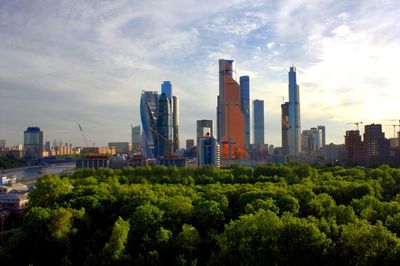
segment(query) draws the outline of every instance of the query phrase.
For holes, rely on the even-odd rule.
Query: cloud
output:
[[[400,27],[398,21],[400,5],[396,0],[380,1],[299,1],[295,0],[263,1],[176,1],[41,1],[29,2],[17,0],[0,2],[0,123],[8,126],[1,128],[0,136],[12,144],[22,143],[22,132],[29,124],[44,127],[46,139],[60,139],[81,145],[82,139],[75,125],[78,121],[87,127],[92,139],[98,144],[105,144],[109,141],[130,140],[129,124],[139,124],[139,98],[142,90],[159,90],[162,80],[171,80],[175,94],[181,97],[181,140],[195,137],[195,120],[205,118],[215,120],[215,108],[218,91],[218,58],[233,58],[236,63],[237,76],[250,74],[252,99],[264,99],[266,112],[266,138],[268,143],[280,145],[280,106],[283,96],[287,99],[287,70],[292,63],[298,67],[298,81],[300,85],[303,128],[326,123],[329,141],[344,142],[342,137],[348,121],[373,120],[399,116],[396,99],[400,97],[398,89],[397,64],[400,60]]]

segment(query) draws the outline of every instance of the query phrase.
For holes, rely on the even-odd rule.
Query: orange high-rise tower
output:
[[[221,146],[221,155],[222,159],[231,160],[244,158],[248,155],[245,149],[245,117],[241,110],[240,91],[240,86],[233,78],[233,68],[232,70],[233,60],[229,60],[219,59],[219,91],[217,111],[217,118],[218,140]]]

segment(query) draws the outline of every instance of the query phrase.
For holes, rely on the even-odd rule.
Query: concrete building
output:
[[[197,139],[196,137],[197,145],[199,145],[200,139],[203,137],[207,136],[208,133],[210,135],[208,136],[214,137],[213,122],[213,120],[206,120],[202,119],[204,120],[197,120],[196,125],[197,125],[196,128],[197,135],[196,133]]]
[[[128,154],[131,149],[131,144],[128,142],[109,142],[108,145],[108,147],[112,149],[114,147],[116,155],[117,154]]]
[[[186,149],[189,149],[195,146],[194,143],[195,142],[194,139],[187,139],[186,142]]]
[[[96,169],[103,168],[108,168],[108,164],[109,160],[108,156],[86,156],[76,160],[76,168],[92,168]]]
[[[339,163],[345,158],[345,154],[346,148],[344,144],[340,144],[338,145],[331,143],[327,145],[326,144],[324,150],[324,154],[325,162],[328,163],[332,164]]]
[[[326,144],[326,129],[324,125],[320,125],[316,128],[319,130],[321,130],[322,136],[322,143],[321,148],[324,148]]]
[[[264,128],[264,101],[262,100],[253,100],[253,116],[254,120],[253,122],[254,130],[253,128],[254,136],[254,144],[262,145],[266,143],[265,142],[264,135],[265,137]]]
[[[134,126],[136,127],[131,126],[131,150],[133,154],[140,154],[140,143],[141,127],[139,126]]]
[[[217,141],[213,136],[209,135],[200,138],[200,141],[198,145],[198,166],[212,165],[219,168],[221,166],[220,153],[220,146]]]
[[[39,127],[28,127],[24,132],[24,154],[25,160],[30,161],[35,161],[39,160],[42,156],[43,150],[43,131],[41,131]]]

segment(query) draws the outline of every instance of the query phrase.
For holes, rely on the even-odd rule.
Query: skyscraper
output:
[[[322,133],[322,139],[321,148],[324,148],[326,144],[326,129],[324,125],[320,125],[317,127],[319,131],[320,129]]]
[[[168,153],[172,153],[172,127],[171,123],[172,119],[171,105],[170,101],[168,97],[165,93],[162,93],[159,99],[159,109],[157,121],[158,147],[157,156],[163,156]]]
[[[208,132],[209,134],[209,136],[213,137],[214,136],[213,127],[213,120],[197,120],[197,128],[196,126],[197,137],[196,142],[197,140],[197,145],[199,145],[199,142],[201,138],[207,135]]]
[[[254,131],[254,144],[264,144],[265,140],[264,139],[264,101],[262,100],[254,100],[253,103],[253,115],[254,119],[253,123],[254,127],[253,133]]]
[[[0,139],[0,148],[5,148],[6,142],[4,139]]]
[[[41,131],[39,127],[28,127],[24,132],[24,156],[27,161],[37,160],[42,157],[43,149],[43,131]]]
[[[158,93],[150,91],[143,91],[141,96],[140,107],[140,113],[142,125],[142,131],[141,142],[142,154],[148,158],[152,159],[156,158],[158,152],[157,148],[158,142],[157,126],[158,110]]]
[[[282,154],[284,155],[288,155],[289,153],[289,144],[288,140],[289,136],[289,102],[285,102],[285,103],[281,105],[281,122],[282,132]]]
[[[163,81],[163,83],[161,85],[161,94],[166,94],[166,95],[172,103],[172,86],[170,81]]]
[[[240,78],[240,82],[241,102],[241,109],[245,117],[245,143],[247,147],[250,143],[250,91],[249,76],[241,76]]]
[[[131,126],[131,144],[132,142],[131,149],[133,150],[131,150],[133,154],[137,154],[140,153],[140,139],[141,127],[139,126],[134,126],[136,127]]]
[[[241,110],[240,93],[240,88],[238,83],[233,78],[233,60],[227,60],[221,59],[219,62],[219,90],[217,112],[217,119],[218,141],[221,145],[222,159],[238,159],[246,157],[247,153],[245,150],[245,117]]]
[[[173,131],[173,147],[174,151],[180,150],[179,149],[179,118],[180,120],[179,113],[179,99],[177,96],[173,96],[173,111],[172,115],[173,119],[172,123]]]
[[[296,74],[296,69],[293,65],[288,73],[289,77],[289,129],[288,133],[289,155],[297,156],[301,150],[301,134],[300,113],[300,109],[299,86],[297,85]]]

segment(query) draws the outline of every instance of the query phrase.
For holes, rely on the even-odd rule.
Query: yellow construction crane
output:
[[[345,123],[348,124],[352,124],[356,125],[358,131],[359,129],[359,125],[363,124],[363,122],[353,122],[351,123]]]

